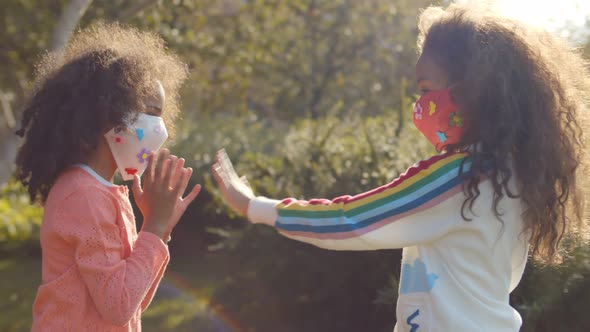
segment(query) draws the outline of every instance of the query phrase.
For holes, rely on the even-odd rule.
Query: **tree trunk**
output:
[[[8,94],[0,90],[0,121],[0,139],[0,185],[6,183],[14,171],[14,162],[17,152],[19,141],[14,132],[16,130],[17,122],[12,111],[11,103],[12,101]],[[65,7],[53,31],[50,43],[50,50],[59,52],[64,48],[77,25],[93,0],[71,0]]]
[[[77,25],[91,3],[93,0],[71,0],[65,7],[53,31],[50,46],[50,51],[60,51],[64,48]]]
[[[10,104],[11,100],[10,96],[0,89],[0,106],[2,109],[2,117],[0,117],[4,121],[0,121],[0,142],[2,142],[0,146],[0,172],[0,185],[4,184],[8,179],[14,170],[14,160],[16,156],[17,144],[17,138],[13,131],[16,129],[16,121]]]

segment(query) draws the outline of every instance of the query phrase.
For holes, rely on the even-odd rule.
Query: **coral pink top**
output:
[[[33,331],[141,331],[140,317],[151,301],[169,260],[168,249],[161,239],[152,233],[142,231],[137,234],[134,216],[129,199],[127,187],[113,185],[101,178],[84,164],[79,167],[71,167],[60,176],[52,188],[46,201],[40,237],[43,256],[42,261],[42,284],[38,290],[33,309]]]

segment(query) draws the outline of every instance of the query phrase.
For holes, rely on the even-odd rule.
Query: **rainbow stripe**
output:
[[[277,206],[278,217],[276,221],[276,227],[283,233],[293,236],[329,239],[343,239],[356,237],[411,215],[425,210],[437,205],[458,193],[462,191],[460,172],[461,166],[466,173],[470,168],[471,162],[467,159],[467,153],[451,153],[434,157],[420,163],[406,172],[389,184],[356,196],[344,196],[331,200],[316,199],[309,201],[285,200]]]

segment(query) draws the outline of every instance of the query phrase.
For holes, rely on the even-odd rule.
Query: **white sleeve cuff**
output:
[[[247,212],[247,216],[250,222],[255,223],[260,223],[272,226],[274,226],[278,215],[276,207],[280,202],[279,200],[270,199],[262,196],[258,196],[250,200]]]

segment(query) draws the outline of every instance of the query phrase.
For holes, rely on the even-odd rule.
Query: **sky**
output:
[[[587,25],[587,21],[590,20],[590,0],[496,0],[499,9],[506,15],[559,34],[576,42],[579,42],[590,35],[590,30]],[[477,1],[479,0],[463,0],[463,2]]]

